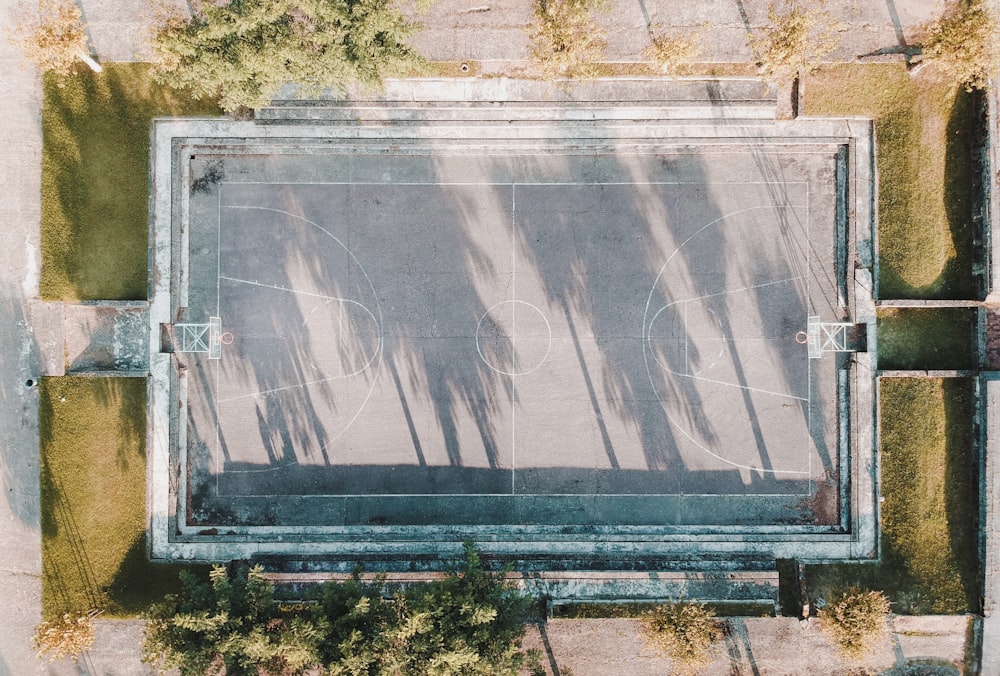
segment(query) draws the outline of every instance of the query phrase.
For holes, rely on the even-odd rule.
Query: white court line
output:
[[[809,473],[809,487],[811,493],[813,480],[812,469],[812,459],[813,455],[811,446],[813,442],[812,415],[811,393],[812,381],[813,360],[807,358],[807,407],[806,411],[807,429],[807,437],[805,442]],[[808,327],[808,317],[811,313],[812,302],[810,282],[811,272],[811,249],[810,224],[811,220],[810,203],[810,189],[807,183],[806,190],[806,268],[805,272],[806,282],[806,323]],[[833,229],[836,233],[836,223]],[[841,511],[845,508],[840,506]]]
[[[769,469],[735,462],[714,452],[700,443],[681,425],[672,417],[659,394],[653,378],[649,360],[651,350],[649,329],[653,326],[649,319],[650,307],[660,279],[672,259],[693,239],[710,227],[730,218],[754,211],[776,209],[773,205],[750,207],[725,214],[705,224],[681,242],[667,258],[656,277],[648,296],[644,315],[642,331],[644,360],[647,374],[652,390],[656,394],[662,409],[674,428],[706,454],[731,466],[749,471],[776,474],[808,475],[811,471]],[[708,294],[707,297],[720,294]],[[782,280],[780,284],[789,280]]]
[[[405,498],[431,498],[435,497],[448,498],[460,498],[464,497],[477,498],[511,498],[524,499],[577,497],[590,499],[597,498],[626,498],[630,497],[645,498],[651,497],[708,498],[715,499],[723,497],[772,498],[798,498],[811,496],[811,492],[804,493],[671,493],[524,493],[513,495],[509,493],[379,493],[353,494],[345,493],[279,494],[233,493],[217,494],[217,497],[249,497],[265,499],[286,498],[307,499],[354,498],[383,499],[396,497]],[[761,524],[765,527],[779,526],[783,524]],[[716,524],[684,524],[682,525],[717,525]],[[548,524],[555,527],[563,524]],[[526,524],[504,524],[508,525],[528,525]],[[812,524],[799,524],[806,527]]]
[[[280,209],[266,207],[239,205],[225,205],[225,208],[264,211],[281,214],[306,223],[329,237],[342,247],[366,279],[376,305],[377,319],[362,303],[357,303],[371,315],[376,323],[377,335],[377,345],[370,360],[365,368],[382,355],[383,346],[382,317],[377,293],[371,280],[366,271],[349,248],[342,241],[321,225],[302,216]],[[357,411],[341,430],[318,448],[320,453],[346,432],[365,409],[380,375],[382,362],[379,358],[369,389]],[[332,378],[327,378],[301,382],[284,387],[261,391],[217,401],[216,407],[217,419],[221,420],[218,414],[219,404],[226,402],[280,392],[338,379],[345,376],[337,376]],[[257,470],[231,470],[230,473],[255,473],[273,471],[280,468],[270,467]],[[222,278],[221,271],[221,206],[219,219],[220,257],[217,285]],[[330,300],[342,300],[334,297],[300,292],[305,294]],[[291,292],[292,289],[273,288]],[[221,421],[217,426],[217,430],[221,425]],[[262,286],[268,285],[253,283]]]
[[[696,185],[703,186],[711,185],[703,182],[681,181],[592,181],[535,182],[513,181],[508,182],[486,181],[428,181],[422,182],[392,181],[388,182],[376,181],[351,181],[322,182],[308,181],[299,182],[289,181],[282,182],[260,181],[237,181],[221,182],[219,186],[230,185],[266,185],[271,186],[300,185],[343,185],[374,186],[520,186],[524,187],[547,186],[597,186],[601,185],[622,186],[646,186],[663,185],[692,186]],[[722,185],[808,185],[808,181],[725,181]],[[259,208],[246,206],[234,206],[226,205],[227,208]]]
[[[516,185],[512,184],[511,191],[511,300],[516,302],[516,225],[517,221],[516,214]],[[516,426],[515,422],[516,410],[516,387],[515,378],[511,377],[511,495],[516,495]],[[515,303],[511,303],[512,321],[512,371],[516,371],[516,310]],[[549,348],[551,348],[551,327],[550,330],[550,339]],[[546,359],[549,354],[546,350]]]
[[[216,493],[219,494],[219,478],[224,468],[224,463],[221,456],[221,429],[218,400],[221,390],[221,377],[222,359],[209,361],[216,361],[214,365],[216,380],[214,394],[216,398],[215,413],[216,422],[215,429],[216,434],[215,457],[217,471],[216,476]],[[219,278],[221,271],[221,230],[222,226],[221,217],[221,202],[222,190],[221,185],[217,195],[217,302],[217,308],[215,316],[221,317],[221,282]]]
[[[375,318],[371,312],[364,304],[350,299],[311,292],[298,290],[291,288],[263,283],[253,280],[248,280],[221,275],[220,274],[219,279],[244,284],[281,291],[297,295],[321,299],[327,301],[340,301],[354,304],[365,309],[374,320]]]
[[[723,292],[688,298],[665,305],[656,312],[648,324],[650,332],[657,319],[662,312],[678,304],[684,304],[685,356],[685,366],[687,373],[677,372],[661,362],[657,357],[652,344],[653,337],[651,332],[647,341],[653,360],[659,365],[661,369],[673,375],[725,386],[738,388],[757,393],[800,401],[806,401],[807,399],[790,394],[771,391],[704,377],[693,374],[691,368],[688,357],[687,308],[691,303],[708,298],[716,297],[784,283],[793,282],[801,279],[801,277],[794,277],[733,289]]]

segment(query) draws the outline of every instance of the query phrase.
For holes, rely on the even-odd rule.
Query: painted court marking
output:
[[[719,454],[698,441],[670,412],[656,386],[652,373],[650,358],[663,370],[676,376],[741,389],[766,395],[805,401],[809,426],[811,430],[811,396],[804,398],[724,381],[719,381],[688,373],[679,373],[665,365],[656,358],[652,343],[652,328],[660,314],[665,310],[679,303],[684,303],[686,328],[688,303],[776,284],[800,281],[802,276],[788,278],[740,288],[727,289],[723,291],[694,298],[687,298],[662,306],[650,317],[651,305],[661,278],[672,260],[693,240],[709,228],[732,218],[755,211],[777,209],[772,205],[747,208],[728,213],[705,224],[681,242],[667,258],[657,275],[648,296],[644,313],[642,336],[643,356],[650,385],[672,426],[704,453],[733,467],[750,471],[773,474],[811,475],[811,458],[807,447],[806,452],[810,467],[806,470],[792,470],[772,469],[736,462]],[[685,334],[685,368],[689,370],[688,340]],[[807,257],[806,282],[808,286],[809,262]],[[811,374],[811,365],[807,364],[807,379]],[[807,388],[811,388],[811,382],[807,380]],[[807,297],[805,303],[810,304],[811,299]],[[809,217],[807,201],[807,221]]]
[[[476,344],[479,357],[490,369],[500,374],[513,377],[530,374],[542,366],[546,360],[551,349],[552,339],[551,325],[543,312],[534,304],[521,300],[504,300],[494,305],[485,312],[477,324],[476,331]],[[511,321],[512,329],[510,338],[512,349],[511,360],[512,364],[509,370],[500,367],[494,364],[483,354],[480,338],[484,321],[497,309],[505,305],[511,305]],[[516,309],[519,305],[530,308],[544,322],[547,333],[546,347],[542,356],[532,366],[519,368],[516,360],[518,339],[516,332]]]
[[[683,182],[650,182],[592,183],[570,182],[521,184],[519,183],[435,183],[439,185],[508,185],[512,188],[511,238],[511,299],[498,302],[489,308],[479,319],[476,325],[475,340],[479,357],[493,372],[511,377],[529,374],[542,366],[548,358],[553,339],[551,324],[543,311],[534,304],[516,298],[515,269],[517,255],[516,238],[517,233],[515,189],[517,185],[540,186],[613,185],[631,186],[640,185],[691,185]],[[650,358],[662,369],[674,375],[726,386],[740,388],[766,395],[782,397],[798,401],[810,401],[806,398],[711,379],[693,374],[677,373],[659,361],[652,347],[651,329],[660,315],[671,306],[684,302],[686,309],[690,303],[713,296],[739,292],[767,286],[800,281],[804,276],[793,277],[683,300],[660,307],[650,318],[651,304],[656,289],[669,263],[688,242],[708,228],[724,220],[757,210],[775,210],[775,206],[755,206],[729,213],[704,225],[682,242],[666,260],[656,277],[646,302],[642,330],[643,357],[650,384],[673,427],[690,440],[705,453],[731,466],[752,471],[779,474],[809,474],[809,471],[768,469],[737,463],[721,456],[699,443],[671,416],[657,391],[651,371]],[[370,370],[372,364],[378,359],[371,385],[360,407],[350,420],[337,434],[322,445],[320,451],[345,433],[365,409],[381,373],[383,347],[382,316],[373,282],[353,252],[339,239],[323,226],[302,216],[280,209],[265,207],[234,205],[221,206],[221,189],[219,208],[256,210],[277,213],[307,223],[332,239],[346,251],[352,261],[363,274],[376,301],[375,312],[356,300],[303,291],[219,274],[217,284],[222,280],[267,288],[320,299],[326,303],[339,302],[342,312],[345,304],[357,305],[371,318],[378,330],[376,347],[363,367],[353,372],[227,398],[219,399],[219,403],[260,396],[343,378],[351,377]],[[511,309],[510,341],[512,346],[512,363],[508,369],[502,364],[493,364],[484,352],[480,342],[482,326],[492,312],[508,304]],[[525,306],[541,317],[547,332],[547,338],[543,357],[529,366],[521,366],[516,362],[517,332],[517,307]],[[517,495],[514,484],[516,428],[512,406],[511,423],[512,494]],[[411,185],[407,183],[382,183],[331,182],[327,183],[300,183],[306,185]],[[272,471],[278,467],[269,467],[258,470],[227,470],[234,473]],[[745,184],[767,184],[772,182],[757,182],[749,181]],[[687,363],[687,342],[685,338],[685,362]],[[219,238],[221,244],[221,217],[220,213]],[[432,495],[469,495],[464,493]],[[625,495],[660,495],[631,493]],[[221,273],[221,246],[219,254]],[[808,272],[805,276],[808,285]]]
[[[337,433],[319,446],[318,452],[322,452],[333,442],[342,436],[354,423],[367,406],[381,372],[383,343],[382,316],[375,288],[367,272],[350,249],[331,232],[316,222],[285,210],[266,207],[221,204],[221,186],[219,192],[218,238],[217,305],[221,304],[221,280],[261,287],[319,299],[329,302],[350,303],[358,306],[367,313],[375,324],[377,336],[376,347],[363,367],[352,373],[299,382],[288,386],[259,391],[233,397],[219,399],[216,405],[240,399],[254,398],[355,376],[369,370],[373,362],[378,361],[367,392],[354,414]],[[222,223],[221,212],[222,208],[253,210],[277,213],[305,223],[317,229],[342,247],[367,282],[376,304],[375,314],[362,303],[349,299],[287,288],[221,275],[221,237]],[[220,462],[221,448],[221,423],[216,423],[217,440],[215,452],[217,467],[223,467]],[[280,467],[267,467],[259,469],[226,470],[231,473],[257,473],[275,471]],[[216,366],[216,392],[219,392],[221,365]]]

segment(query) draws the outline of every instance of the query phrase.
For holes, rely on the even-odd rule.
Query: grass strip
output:
[[[976,323],[975,309],[968,308],[883,308],[877,310],[878,366],[882,369],[971,369],[976,368],[973,340]]]
[[[145,555],[145,431],[146,379],[62,377],[41,379],[40,388],[40,433],[42,549],[42,616],[51,618],[66,611],[100,609],[112,617],[133,616],[166,593],[177,590],[179,566],[149,563]]]
[[[218,115],[222,113],[214,102],[194,102],[173,90],[153,83],[148,64],[114,63],[105,65],[102,75],[83,69],[60,86],[49,76],[44,82],[41,212],[42,269],[39,294],[46,300],[141,299],[147,298],[147,275],[150,123],[154,117],[177,115]]]
[[[830,599],[838,591],[853,585],[887,592],[897,613],[962,613],[979,611],[977,539],[978,521],[978,486],[973,434],[974,392],[972,379],[885,378],[880,381],[881,434],[882,556],[878,563],[807,566],[810,597]]]
[[[804,114],[811,116],[861,116],[875,118],[878,159],[880,298],[972,299],[976,294],[973,266],[975,229],[972,216],[981,125],[975,96],[938,75],[930,65],[912,78],[902,64],[846,64],[827,66],[805,80]]]

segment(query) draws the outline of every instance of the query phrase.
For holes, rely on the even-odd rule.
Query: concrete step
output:
[[[723,106],[690,102],[671,104],[637,106],[599,107],[589,104],[555,106],[484,104],[480,106],[449,105],[405,106],[393,102],[384,104],[367,103],[324,105],[277,105],[260,109],[256,112],[255,121],[264,124],[403,124],[458,123],[465,125],[495,124],[499,122],[510,124],[539,123],[564,123],[602,125],[630,122],[673,122],[710,121],[718,123],[741,121],[775,120],[775,106],[751,104],[727,105]]]
[[[534,597],[550,599],[554,604],[587,602],[608,603],[645,601],[658,602],[680,598],[729,603],[751,603],[774,606],[778,603],[779,574],[773,570],[680,571],[668,570],[634,572],[630,571],[546,571],[523,574],[514,572],[507,575],[510,582]],[[347,581],[351,574],[322,572],[272,572],[264,573],[270,581],[281,588],[285,596],[308,596],[309,587],[328,581]],[[383,575],[388,594],[414,584],[443,578],[445,574],[432,572],[414,573],[396,572]],[[370,582],[375,580],[375,573],[365,573],[361,578]]]
[[[427,79],[389,80],[381,92],[353,91],[345,95],[329,94],[307,99],[297,99],[295,86],[285,86],[272,104],[257,111],[256,120],[264,124],[286,123],[291,124],[398,124],[460,122],[471,125],[502,122],[518,124],[539,122],[604,123],[646,121],[710,120],[715,121],[774,120],[777,108],[777,93],[773,86],[756,79],[707,79],[621,78],[568,83],[500,78],[440,78]]]
[[[751,102],[776,103],[777,92],[774,86],[755,78],[611,78],[580,81],[552,81],[502,78],[430,78],[388,79],[380,91],[353,90],[346,93],[328,93],[309,99],[327,102],[418,102],[424,104],[439,102],[463,102],[470,105],[487,102],[536,102],[547,105],[585,102],[615,104],[688,101],[726,103]],[[276,97],[276,101],[292,102],[300,99],[296,85],[286,85]]]

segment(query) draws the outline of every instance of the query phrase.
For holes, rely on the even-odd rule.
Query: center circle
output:
[[[526,375],[539,368],[545,361],[551,348],[552,334],[548,320],[539,308],[529,302],[518,300],[507,300],[496,304],[487,310],[479,320],[476,330],[476,343],[479,356],[488,367],[498,373],[510,376]]]

